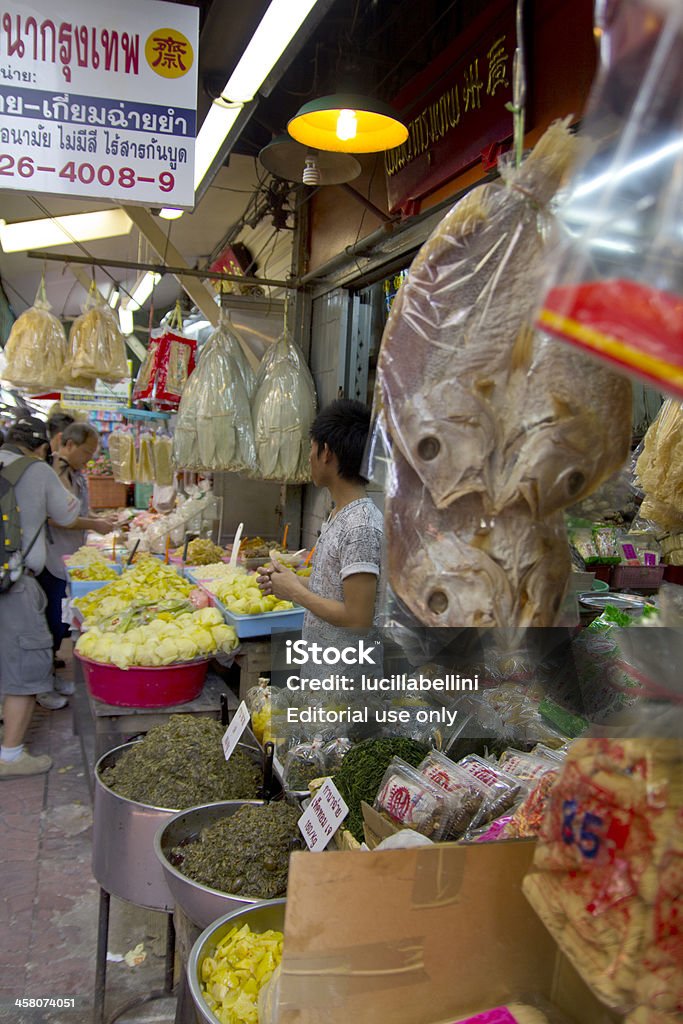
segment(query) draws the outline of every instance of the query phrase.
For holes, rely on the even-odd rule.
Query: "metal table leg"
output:
[[[99,904],[95,986],[93,1024],[103,1024],[104,1016],[104,1009],[109,922],[110,902],[110,894],[100,887],[100,899]]]

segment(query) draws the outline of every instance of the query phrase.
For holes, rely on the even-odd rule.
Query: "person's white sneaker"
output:
[[[36,695],[36,702],[45,709],[50,710],[58,710],[64,708],[69,703],[67,698],[53,691],[49,691]]]
[[[28,776],[40,774],[47,772],[52,766],[52,759],[47,755],[43,755],[33,756],[24,750],[19,757],[13,761],[5,761],[0,759],[0,780],[16,777]]]
[[[63,679],[56,677],[54,687],[56,692],[64,696],[72,696],[75,692],[75,681]]]

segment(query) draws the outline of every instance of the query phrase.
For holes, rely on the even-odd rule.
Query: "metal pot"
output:
[[[258,933],[271,929],[284,932],[286,898],[281,898],[257,903],[253,906],[232,911],[210,925],[201,934],[193,945],[187,965],[187,976],[192,997],[198,1013],[205,1024],[216,1024],[217,1020],[205,1001],[201,989],[201,966],[206,956],[213,956],[219,942],[233,927],[248,924],[252,931]]]
[[[167,884],[177,904],[198,928],[205,928],[222,915],[264,902],[268,905],[272,902],[222,892],[195,882],[180,872],[170,861],[171,850],[184,842],[197,838],[202,830],[233,814],[244,805],[263,806],[262,801],[227,801],[202,806],[179,812],[159,828],[154,840],[155,852],[164,872]]]
[[[135,802],[116,793],[102,782],[101,772],[115,764],[134,744],[127,743],[109,751],[99,759],[95,767],[94,808],[92,861],[93,874],[99,885],[109,893],[134,904],[154,910],[173,911],[174,900],[165,879],[163,871],[154,853],[154,838],[159,826],[173,817],[177,812],[172,809],[164,809]]]

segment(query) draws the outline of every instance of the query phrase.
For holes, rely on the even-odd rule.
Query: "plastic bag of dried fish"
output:
[[[310,478],[309,457],[309,430],[315,414],[316,398],[313,380],[302,353],[286,329],[264,361],[266,365],[263,371],[259,370],[257,389],[252,403],[255,438],[259,467],[262,478],[306,483]]]
[[[18,387],[36,389],[62,385],[64,366],[67,355],[67,342],[63,326],[53,313],[46,294],[44,282],[42,278],[33,306],[24,311],[13,324],[4,351],[6,366],[3,372],[4,379]]]
[[[571,567],[561,511],[597,486],[627,456],[630,437],[630,386],[605,371],[587,373],[570,349],[533,335],[533,317],[545,267],[550,202],[571,163],[576,145],[565,123],[552,124],[520,167],[502,167],[503,180],[474,188],[449,211],[418,254],[392,306],[380,350],[375,406],[377,426],[371,445],[370,472],[387,480],[385,505],[388,579],[391,591],[420,624],[447,627],[482,626],[515,627],[555,625],[561,619],[563,597]]]
[[[124,339],[113,311],[101,297],[94,284],[84,305],[82,313],[72,324],[69,336],[69,347],[68,370],[72,385],[83,379],[91,381],[98,379],[113,382],[124,380],[129,373]]]

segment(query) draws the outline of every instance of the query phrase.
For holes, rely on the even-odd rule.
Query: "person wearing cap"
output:
[[[87,481],[82,471],[85,466],[96,454],[99,443],[99,434],[95,427],[85,422],[74,422],[64,427],[57,448],[53,450],[52,466],[64,487],[78,499],[80,515],[68,526],[50,523],[45,565],[37,580],[47,596],[47,622],[53,638],[54,667],[58,667],[57,653],[63,640],[68,634],[68,629],[62,621],[62,601],[66,596],[66,571],[63,558],[74,553],[85,543],[86,531],[91,530],[105,535],[116,528],[112,521],[91,516]],[[57,710],[67,703],[66,698],[74,692],[74,681],[55,678],[49,691],[38,694],[36,699],[41,706],[50,710]]]
[[[77,518],[79,511],[78,499],[65,488],[45,460],[50,445],[45,423],[34,417],[22,417],[10,427],[0,455],[0,463],[7,465],[22,457],[34,459],[15,485],[15,494],[20,517],[25,558],[23,574],[0,598],[0,689],[3,699],[4,733],[0,750],[0,780],[45,773],[53,763],[48,755],[33,756],[24,748],[24,738],[32,717],[36,695],[48,689],[52,683],[52,638],[45,619],[46,598],[35,577],[44,567],[46,552],[46,523],[48,519],[66,526]]]

